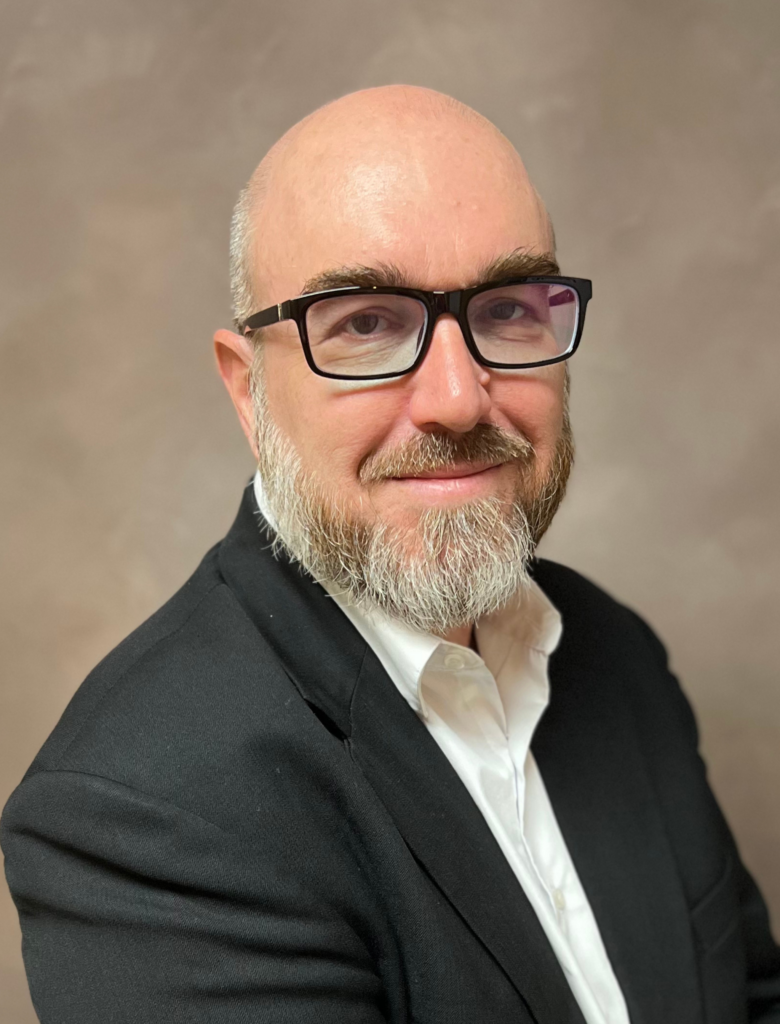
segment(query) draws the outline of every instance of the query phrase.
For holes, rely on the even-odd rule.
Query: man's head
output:
[[[215,336],[219,366],[255,453],[282,544],[316,576],[344,587],[356,599],[366,599],[415,626],[444,635],[505,603],[524,589],[527,562],[562,498],[572,458],[564,364],[512,371],[482,367],[469,352],[456,319],[447,313],[437,319],[430,348],[422,364],[407,375],[382,381],[339,381],[318,376],[307,366],[295,323],[288,321],[264,328],[253,341],[223,330]],[[550,220],[515,150],[490,122],[452,99],[424,89],[396,86],[354,93],[320,109],[290,130],[268,153],[242,195],[235,216],[231,252],[236,320],[303,293],[346,284],[388,284],[433,290],[455,289],[521,274],[556,274]]]

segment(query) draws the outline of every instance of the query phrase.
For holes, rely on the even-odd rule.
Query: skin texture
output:
[[[472,111],[439,94],[415,87],[394,86],[356,92],[324,107],[291,129],[272,149],[254,174],[258,198],[254,212],[253,286],[258,310],[300,294],[313,278],[345,266],[394,265],[411,287],[452,290],[482,281],[485,266],[519,249],[535,254],[551,253],[554,245],[548,217],[514,148],[491,124]],[[307,366],[294,323],[277,324],[263,332],[268,411],[309,470],[318,473],[324,487],[361,515],[411,529],[424,508],[493,495],[508,500],[518,467],[508,462],[480,474],[470,465],[450,467],[436,479],[411,478],[361,482],[360,469],[367,460],[393,450],[423,432],[465,434],[479,424],[491,424],[529,439],[536,452],[536,472],[540,477],[549,470],[563,422],[565,372],[562,364],[523,371],[490,370],[477,364],[468,351],[456,320],[448,315],[438,320],[428,357],[412,375],[377,384],[333,381],[315,375]],[[253,448],[254,426],[249,382],[252,343],[233,332],[220,329],[214,339],[219,370]],[[467,645],[471,627],[462,627],[446,638]]]

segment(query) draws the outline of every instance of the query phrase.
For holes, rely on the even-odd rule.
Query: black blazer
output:
[[[538,920],[480,813],[449,763],[349,621],[311,578],[272,555],[260,533],[251,486],[231,531],[172,599],[105,659],[85,681],[5,809],[2,829],[8,881],[21,915],[25,963],[41,1024],[412,1024],[582,1024],[583,1019]],[[736,1024],[780,1021],[780,954],[770,935],[764,903],[742,864],[705,779],[692,713],[667,667],[663,648],[642,620],[571,570],[540,559],[534,569],[538,582],[564,616],[563,641],[551,660],[551,703],[532,744],[543,778],[629,1007],[632,1024]]]

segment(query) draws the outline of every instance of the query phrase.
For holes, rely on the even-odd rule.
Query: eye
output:
[[[369,335],[376,332],[383,320],[377,314],[365,312],[354,316],[348,321],[347,328],[350,332],[359,335]]]
[[[487,307],[486,312],[488,316],[495,320],[505,321],[516,320],[527,316],[528,311],[524,307],[513,301],[509,300],[501,300],[493,303]]]

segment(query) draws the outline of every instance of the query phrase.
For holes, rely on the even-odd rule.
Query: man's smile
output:
[[[492,491],[502,469],[508,463],[500,463],[489,465],[466,463],[408,475],[389,478],[391,482],[418,496],[431,498],[444,497],[476,497],[486,495]]]
[[[432,470],[399,475],[396,479],[447,479],[472,476],[496,468],[504,463],[494,463],[489,465],[472,463],[463,463],[450,466],[442,467]]]

